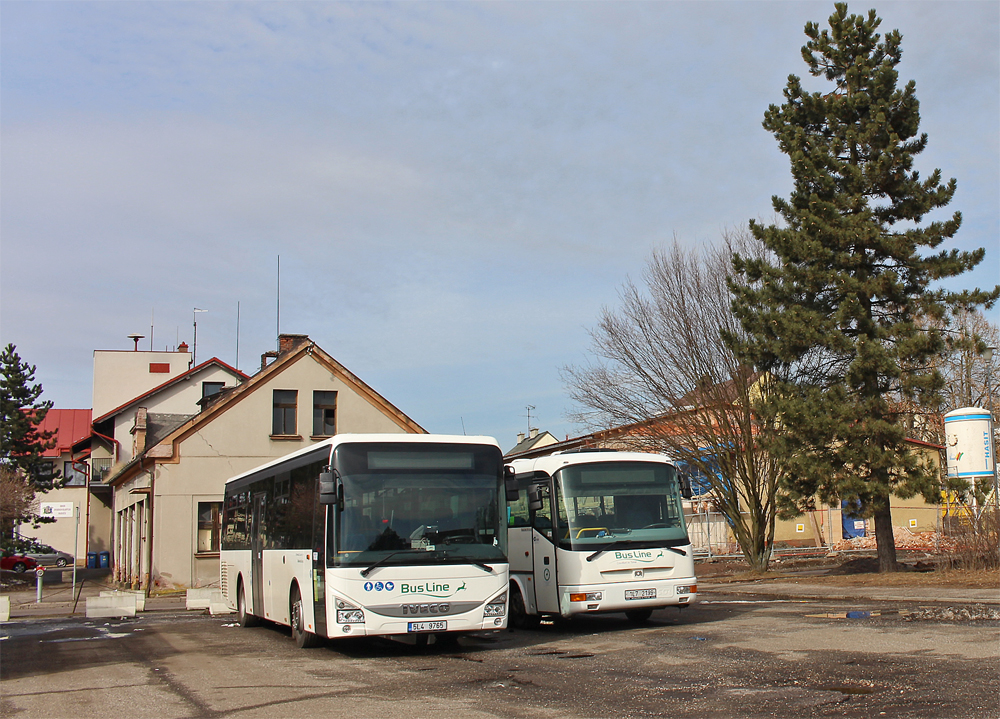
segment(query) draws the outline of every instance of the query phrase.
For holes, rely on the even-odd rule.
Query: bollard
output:
[[[35,569],[36,579],[36,603],[42,603],[42,587],[43,583],[44,567],[40,566]]]

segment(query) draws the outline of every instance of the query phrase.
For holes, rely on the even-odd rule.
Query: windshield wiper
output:
[[[367,577],[372,571],[378,567],[385,565],[388,561],[390,559],[401,554],[414,551],[415,550],[400,550],[387,555],[360,572],[362,577]]]
[[[638,543],[628,540],[619,540],[593,553],[586,558],[589,563],[591,561],[603,553],[621,547]],[[673,552],[683,556],[687,556],[687,552],[672,546],[664,546],[662,548]]]
[[[586,560],[590,562],[603,553],[614,549],[633,544],[632,540],[618,540],[588,556]]]
[[[442,559],[465,563],[467,562],[476,566],[487,572],[492,574],[494,570],[493,567],[484,562],[469,558],[461,557],[449,557],[448,550],[443,550],[434,554],[439,554]]]

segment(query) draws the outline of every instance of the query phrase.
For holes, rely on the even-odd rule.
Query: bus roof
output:
[[[605,462],[650,462],[674,465],[674,461],[667,455],[639,452],[607,450],[603,451],[571,452],[557,453],[541,457],[528,459],[515,459],[509,462],[517,474],[539,470],[551,474],[565,466],[580,464],[589,464]]]
[[[227,485],[270,468],[313,453],[330,455],[335,447],[342,444],[375,442],[408,444],[425,443],[442,443],[488,445],[499,448],[499,444],[493,437],[482,436],[394,433],[376,434],[339,434],[273,460],[229,478],[226,482]]]

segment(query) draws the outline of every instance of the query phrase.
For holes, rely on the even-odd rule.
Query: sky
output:
[[[791,191],[788,161],[761,123],[768,105],[781,103],[788,74],[801,76],[810,90],[829,88],[809,75],[800,55],[806,21],[825,23],[834,8],[829,2],[19,2],[0,0],[0,343],[14,343],[57,408],[91,407],[93,349],[132,349],[131,333],[145,335],[139,349],[167,350],[192,339],[197,307],[197,360],[216,357],[252,374],[280,332],[306,334],[429,432],[494,435],[506,452],[530,423],[561,438],[580,434],[560,369],[590,360],[590,331],[628,278],[638,278],[653,248],[674,242],[702,247],[753,219],[774,222],[771,198]],[[914,164],[924,177],[937,168],[959,185],[950,208],[963,213],[963,227],[948,248],[987,248],[984,263],[947,286],[992,288],[1000,279],[1000,4],[992,1],[852,3],[854,13],[876,7],[884,30],[899,29],[903,36],[900,84],[914,79],[929,146]]]

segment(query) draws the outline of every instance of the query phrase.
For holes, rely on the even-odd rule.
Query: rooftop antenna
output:
[[[194,327],[191,366],[196,366],[197,336],[197,324],[196,317],[197,313],[208,312],[208,310],[206,309],[193,308],[193,323]]]
[[[238,300],[237,307],[237,312],[236,335],[236,356],[235,367],[238,372],[239,370],[239,343],[240,321],[240,303]]]
[[[463,435],[467,435],[466,429],[464,423],[464,417],[460,416],[461,424],[462,422],[463,431]]]
[[[145,337],[140,334],[129,334],[128,338],[133,340],[134,344],[134,351],[138,351],[138,341]]]
[[[153,352],[153,330],[154,324],[155,308],[151,308],[151,317],[150,334],[149,339],[150,337],[150,351]]]
[[[527,423],[528,435],[531,431],[531,410],[534,410],[536,407],[532,405],[526,405],[527,413]]]
[[[276,349],[280,350],[280,254],[277,257],[277,271],[276,294]]]

